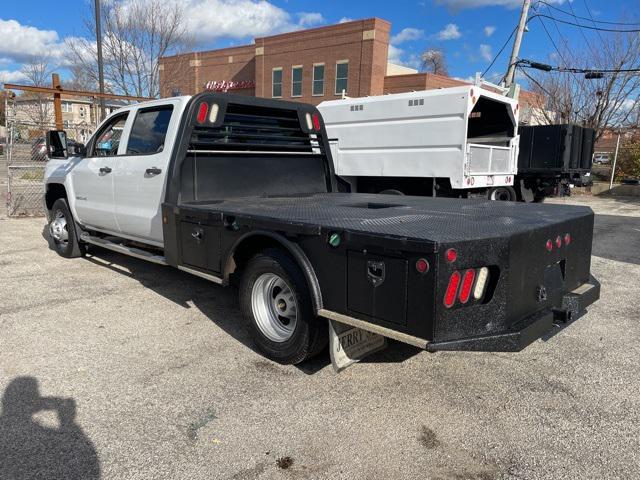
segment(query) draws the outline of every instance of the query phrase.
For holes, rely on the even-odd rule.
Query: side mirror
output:
[[[62,131],[53,130],[48,132],[47,133],[46,140],[47,152],[47,156],[51,159],[67,159],[68,157],[67,143],[66,132]]]
[[[80,143],[71,143],[73,144],[69,145],[68,152],[70,156],[72,156],[85,157],[87,153],[87,149],[86,146]]]

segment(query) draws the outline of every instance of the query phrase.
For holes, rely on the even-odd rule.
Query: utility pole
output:
[[[103,60],[102,45],[101,22],[101,13],[100,0],[95,0],[94,6],[95,10],[96,33],[97,51],[98,72],[99,80],[99,92],[104,95],[104,81]],[[100,123],[105,117],[105,102],[104,97],[100,97],[100,117],[97,123]]]
[[[525,29],[529,10],[531,2],[531,0],[524,0],[522,8],[519,22],[509,62],[508,70],[505,79],[505,87],[511,87],[514,80],[516,67],[515,63],[517,60],[519,53],[522,39]]]

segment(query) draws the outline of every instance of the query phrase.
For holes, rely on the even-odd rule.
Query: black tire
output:
[[[252,336],[257,347],[267,358],[283,364],[297,364],[318,354],[326,345],[328,341],[328,328],[327,321],[317,317],[314,312],[308,286],[305,277],[293,258],[283,251],[276,249],[267,249],[249,260],[243,272],[239,290],[240,304],[243,315],[248,323]],[[297,318],[290,337],[282,341],[275,341],[271,339],[263,332],[252,306],[252,295],[254,288],[260,289],[260,279],[266,274],[274,274],[282,279],[288,286],[295,297],[297,309]]]
[[[49,234],[55,251],[61,256],[67,258],[75,258],[83,256],[86,252],[85,247],[79,241],[74,221],[66,200],[61,198],[54,202],[51,211],[51,220],[49,224]],[[56,239],[52,231],[54,224],[61,216],[65,219],[65,224],[64,229],[67,235],[67,240]]]
[[[516,201],[517,197],[516,192],[514,188],[510,186],[503,186],[499,187],[490,188],[487,192],[487,198],[491,200],[498,201]]]

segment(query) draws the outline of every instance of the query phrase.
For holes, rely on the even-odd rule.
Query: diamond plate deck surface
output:
[[[221,212],[232,215],[311,225],[319,225],[325,228],[395,236],[415,240],[426,240],[440,243],[447,242],[497,238],[555,225],[575,219],[592,215],[591,209],[587,207],[491,201],[480,199],[461,199],[362,194],[325,193],[299,197],[255,198],[243,198],[210,203],[186,204],[187,207]]]

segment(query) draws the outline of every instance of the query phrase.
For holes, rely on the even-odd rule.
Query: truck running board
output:
[[[82,233],[79,238],[84,242],[127,255],[161,265],[168,265],[164,256],[154,254],[150,252],[134,247],[130,247],[101,238],[92,236],[87,233]]]

